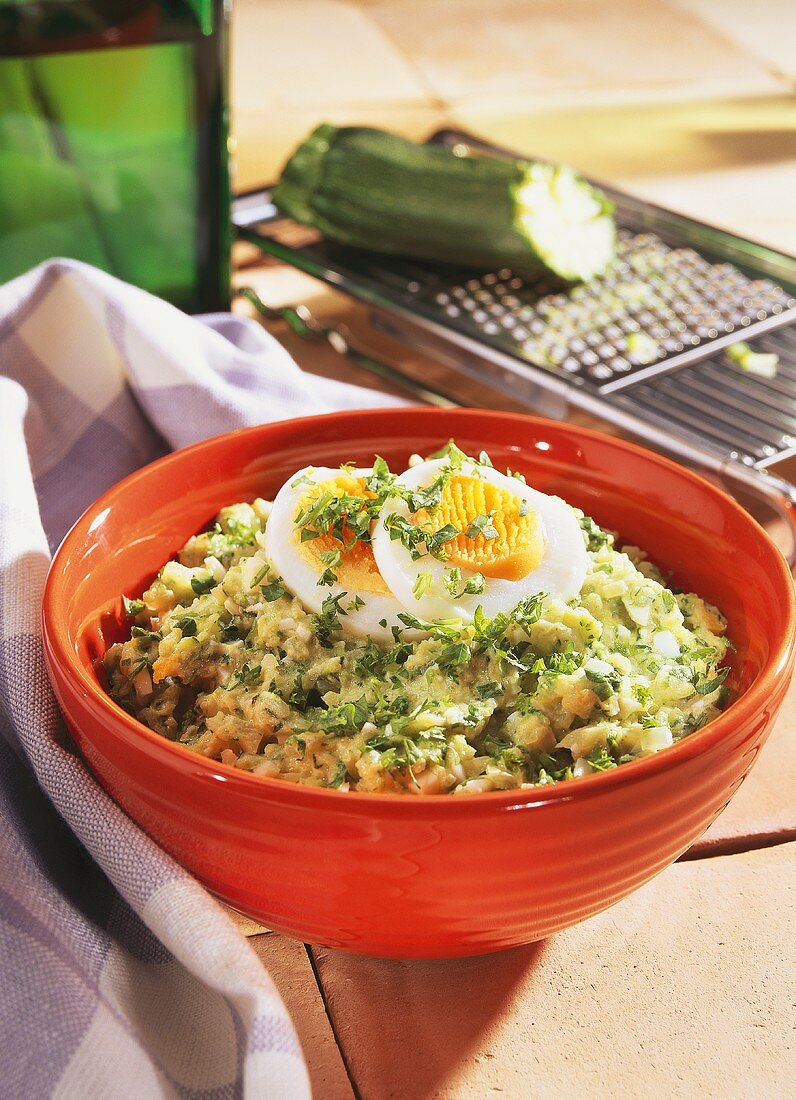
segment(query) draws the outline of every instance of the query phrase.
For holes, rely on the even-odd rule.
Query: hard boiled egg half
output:
[[[515,477],[508,476],[487,465],[466,460],[454,471],[446,458],[423,461],[399,476],[396,484],[407,490],[425,489],[442,476],[441,498],[435,507],[411,513],[407,502],[398,495],[384,502],[372,535],[373,556],[379,571],[393,596],[402,607],[425,622],[453,619],[469,622],[479,604],[487,618],[511,611],[521,601],[542,592],[566,601],[578,594],[584,582],[588,560],[580,525],[571,507],[562,499],[541,493]],[[446,528],[460,533],[440,545],[445,559],[423,552],[422,545],[413,549],[396,536],[395,514],[432,535]]]
[[[319,613],[328,597],[345,596],[340,602],[340,620],[342,629],[353,634],[381,639],[393,638],[389,627],[402,625],[397,616],[403,609],[391,591],[375,562],[371,544],[366,541],[358,541],[348,548],[338,539],[326,534],[302,542],[302,527],[296,522],[323,497],[367,497],[366,481],[373,471],[369,469],[336,469],[321,467],[307,467],[294,474],[278,492],[267,521],[265,533],[265,552],[289,590],[300,599],[306,608]],[[335,579],[331,584],[320,583],[324,575],[329,576],[329,553],[339,552],[340,560],[330,569]]]

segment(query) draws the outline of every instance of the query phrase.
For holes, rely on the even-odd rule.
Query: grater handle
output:
[[[729,460],[722,466],[722,472],[725,477],[760,499],[764,500],[784,521],[788,532],[789,542],[783,553],[792,570],[796,564],[796,485],[778,476],[751,466],[747,466],[735,460]]]

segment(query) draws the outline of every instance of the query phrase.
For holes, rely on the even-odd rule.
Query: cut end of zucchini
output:
[[[526,238],[539,257],[550,270],[566,281],[585,281],[604,272],[615,257],[615,227],[612,215],[613,207],[604,194],[589,184],[569,167],[536,162],[529,164],[514,192],[516,230]]]

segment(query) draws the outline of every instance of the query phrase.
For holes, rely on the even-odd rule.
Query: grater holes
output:
[[[564,371],[573,383],[606,382],[610,377],[640,373],[694,349],[709,348],[711,342],[780,315],[788,308],[796,308],[794,297],[769,278],[752,278],[729,263],[713,264],[691,247],[670,247],[650,231],[635,232],[624,226],[618,238],[616,263],[602,278],[566,289],[549,281],[525,281],[507,268],[464,277],[454,285],[441,285],[437,278],[420,287],[420,295],[444,317],[465,326],[491,344],[519,353],[539,367]],[[631,339],[635,333],[644,339],[644,348]]]

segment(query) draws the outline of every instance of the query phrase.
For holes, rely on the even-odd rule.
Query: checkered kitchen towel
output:
[[[219,905],[109,801],[71,750],[44,668],[39,627],[40,600],[51,553],[73,521],[96,496],[127,473],[167,451],[229,429],[299,414],[387,403],[379,394],[303,375],[285,351],[256,324],[226,314],[192,320],[159,300],[80,263],[55,259],[0,289],[0,1065],[3,1097],[30,1100],[51,1096],[97,1100],[161,1097],[303,1097],[309,1094],[307,1072],[290,1018],[267,973]]]

